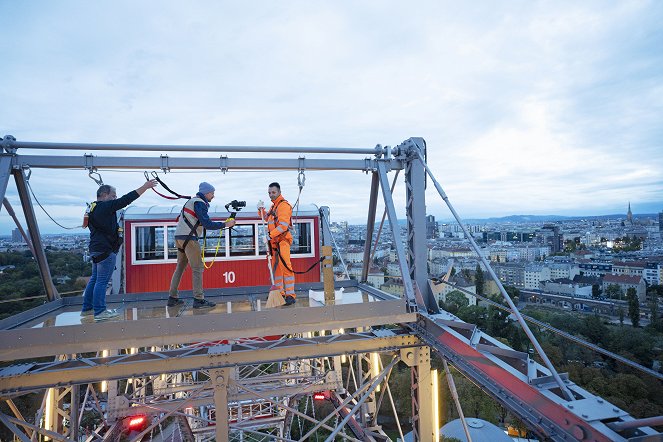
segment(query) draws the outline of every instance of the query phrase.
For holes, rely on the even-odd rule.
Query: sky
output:
[[[523,214],[590,215],[625,213],[629,202],[635,214],[663,211],[663,2],[657,1],[343,1],[191,1],[49,1],[19,2],[0,0],[0,53],[4,56],[0,73],[0,136],[10,134],[20,141],[153,144],[373,147],[377,144],[394,146],[415,135],[426,139],[429,165],[458,213],[465,219]],[[297,171],[252,173],[233,170],[167,174],[166,182],[181,193],[193,193],[203,179],[215,185],[218,204],[240,198],[253,208],[258,199],[266,200],[267,183],[278,180],[287,199],[297,199]],[[332,220],[365,224],[371,177],[361,172],[308,171],[300,203],[330,206]],[[80,225],[86,201],[95,199],[96,185],[83,170],[32,169],[30,184],[37,198],[54,219],[69,227]],[[142,185],[143,171],[100,171],[103,180],[123,194]],[[427,212],[443,220],[452,216],[431,185],[426,194]],[[64,232],[35,206],[41,233]],[[173,205],[150,192],[134,203],[140,207]],[[405,191],[401,173],[394,197],[399,217],[404,217]],[[21,212],[14,179],[9,180],[6,196],[17,212]],[[14,224],[4,208],[0,212],[0,234],[9,234]],[[84,155],[84,151],[22,151],[18,154]],[[181,152],[171,157],[216,155]]]

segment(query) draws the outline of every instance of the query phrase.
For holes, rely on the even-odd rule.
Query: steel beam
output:
[[[423,138],[411,138],[402,144],[409,146],[408,155],[409,161],[406,162],[405,169],[406,204],[406,216],[408,225],[407,238],[407,253],[410,276],[420,290],[428,312],[433,313],[439,313],[439,307],[428,285],[428,257],[426,215],[426,201],[425,197],[426,183],[426,172],[417,159],[419,155],[426,157],[426,146]]]
[[[297,308],[215,314],[207,313],[160,319],[83,324],[70,326],[26,328],[0,331],[0,360],[10,361],[63,354],[76,354],[108,349],[155,346],[164,347],[169,345],[216,341],[257,336],[283,335],[318,330],[347,329],[410,322],[416,319],[415,314],[405,312],[405,301],[396,300]]]
[[[419,323],[408,325],[432,348],[451,363],[463,374],[525,422],[528,427],[541,436],[556,441],[578,440],[611,441],[626,440],[610,430],[602,422],[597,422],[595,426],[576,415],[573,411],[562,404],[563,399],[553,393],[549,394],[523,381],[522,376],[507,367],[498,364],[491,357],[476,350],[456,334],[426,315],[420,315],[421,319]],[[620,413],[614,413],[615,418],[620,417]]]
[[[0,154],[0,200],[4,200],[5,196],[9,178],[11,175],[12,162],[15,155],[9,154]]]
[[[12,172],[14,176],[17,188],[27,225],[28,231],[33,247],[35,254],[35,259],[39,268],[40,274],[46,295],[49,301],[53,301],[60,298],[60,296],[56,289],[52,279],[44,248],[41,240],[41,236],[33,206],[28,189],[27,179],[23,169],[14,169]]]
[[[370,195],[368,209],[366,235],[364,247],[363,266],[360,282],[366,282],[371,263],[370,255],[373,233],[375,225],[375,220],[377,201],[379,186],[379,177],[377,172],[373,172],[372,175]]]
[[[392,232],[393,243],[396,251],[403,279],[404,289],[404,297],[408,303],[408,308],[411,309],[418,303],[415,299],[415,293],[411,278],[405,250],[401,241],[400,228],[388,182],[387,175],[387,165],[383,162],[378,162],[378,173],[382,190],[383,197],[388,215],[390,227]],[[425,309],[423,304],[418,307]]]
[[[238,170],[300,170],[304,168],[308,170],[341,170],[374,171],[376,167],[376,159],[367,158],[362,160],[352,159],[319,159],[255,158],[203,158],[186,156],[181,158],[168,158],[167,170],[217,170],[221,171]],[[84,156],[59,156],[17,155],[12,158],[12,164],[14,168],[39,168],[64,169],[79,168],[83,170],[97,169],[144,170],[162,170],[164,166],[163,157],[99,157],[90,155]],[[391,169],[402,169],[405,165],[399,160],[388,160]]]
[[[18,229],[31,252],[34,256],[36,255],[34,247],[31,242],[30,238],[23,228],[14,211],[13,208],[7,199],[8,198],[3,198],[3,205],[9,215],[13,220]]]
[[[379,145],[372,148],[322,147],[286,146],[231,146],[209,145],[159,145],[119,144],[75,143],[64,143],[16,141],[12,135],[6,146],[15,149],[38,149],[61,150],[108,151],[154,151],[161,152],[165,151],[174,152],[227,152],[260,153],[266,152],[275,153],[304,153],[327,154],[367,154],[381,156],[385,153],[385,149]]]
[[[229,435],[229,427],[228,422],[229,418],[228,409],[228,393],[227,388],[230,381],[230,370],[227,368],[223,369],[218,369],[209,371],[211,385],[212,383],[215,408],[215,417],[216,423],[215,427],[216,439],[218,441],[228,441]]]
[[[271,342],[258,342],[247,345],[239,344],[189,348],[152,353],[143,353],[92,358],[86,358],[37,364],[27,364],[0,369],[0,395],[12,395],[17,393],[57,386],[97,382],[101,380],[110,380],[169,373],[268,363],[279,361],[322,357],[354,353],[376,352],[419,345],[420,340],[412,334],[378,337],[372,333],[348,333],[348,334],[317,337],[304,339],[294,338]]]

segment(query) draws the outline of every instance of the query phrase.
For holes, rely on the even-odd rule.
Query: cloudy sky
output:
[[[23,141],[171,144],[367,147],[398,144],[412,135],[427,139],[430,166],[462,218],[525,214],[593,215],[625,212],[629,200],[635,214],[663,211],[663,1],[453,1],[255,1],[251,2],[99,1],[18,2],[0,0],[0,52],[3,58],[0,74],[0,131]],[[366,173],[308,172],[302,202],[331,206],[333,221],[365,222],[370,180]],[[85,201],[93,200],[96,187],[83,170],[34,170],[29,181],[37,197],[57,220],[70,227],[79,224]],[[280,180],[286,197],[295,200],[297,172],[254,173],[228,172],[168,174],[168,183],[182,193],[192,192],[203,178],[216,186],[218,202],[238,198],[253,203],[264,196],[267,182]],[[124,193],[141,185],[143,172],[101,171],[103,179]],[[427,197],[428,212],[444,220],[451,217],[431,185]],[[0,210],[0,234],[8,234],[14,225],[4,209]],[[36,208],[42,232],[62,232]],[[164,201],[150,192],[139,200],[140,206],[164,205]],[[11,179],[6,196],[16,209],[21,208]],[[401,215],[405,192],[401,177],[395,196]],[[54,152],[79,156],[84,152]],[[22,154],[45,154],[23,149]]]

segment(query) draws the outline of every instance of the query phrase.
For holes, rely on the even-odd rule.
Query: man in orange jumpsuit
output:
[[[289,229],[291,226],[292,206],[282,196],[279,183],[273,181],[268,188],[268,194],[272,203],[271,208],[266,213],[262,201],[258,202],[258,208],[259,214],[267,224],[270,238],[269,241],[270,252],[273,256],[274,274],[274,284],[279,287],[287,305],[293,305],[296,301],[296,295],[294,289],[295,279],[290,258],[290,248],[293,241],[292,235]]]

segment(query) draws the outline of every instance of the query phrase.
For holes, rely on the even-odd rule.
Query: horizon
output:
[[[576,220],[581,220],[587,218],[601,218],[618,219],[626,217],[626,213],[622,214],[618,213],[609,213],[611,214],[589,215],[557,215],[553,214],[545,215],[519,214],[515,214],[496,217],[476,218],[463,218],[463,222],[470,221],[487,221],[505,219],[517,217],[535,217],[540,218],[531,222],[545,222],[545,218],[562,218],[569,221]],[[74,231],[65,230],[61,229],[57,232],[45,232],[40,224],[40,231],[42,235],[58,235],[69,234],[76,235],[89,234],[88,230],[81,229]],[[663,210],[659,212],[645,213],[632,213],[634,218],[639,217],[653,217],[655,221]],[[435,216],[436,223],[455,223],[454,218],[447,218],[439,219]],[[12,231],[16,228],[15,224],[8,233],[0,233],[0,237],[11,237]],[[356,226],[365,226],[367,222],[352,223],[348,222],[349,225]],[[407,218],[399,218],[399,222],[406,222]],[[345,222],[345,220],[340,220],[336,221],[332,221],[332,223],[338,223]],[[388,224],[388,219],[384,221]],[[379,228],[376,224],[375,229]]]

